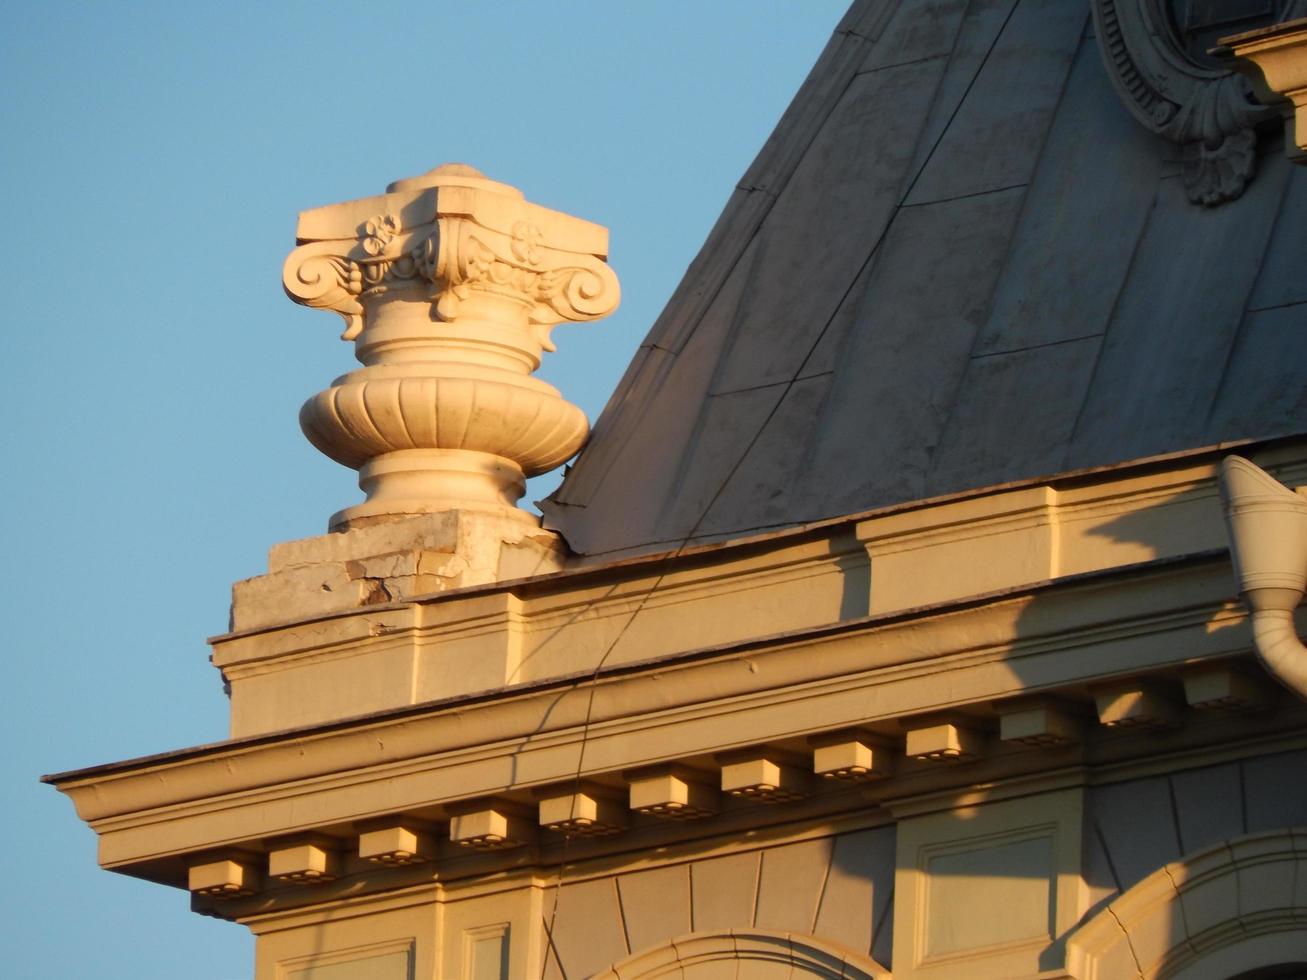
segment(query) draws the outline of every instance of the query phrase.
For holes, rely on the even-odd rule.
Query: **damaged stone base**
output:
[[[462,510],[416,515],[275,545],[269,552],[269,573],[234,583],[229,626],[234,633],[462,587],[549,573],[562,568],[568,551],[560,536],[520,517],[475,511]]]

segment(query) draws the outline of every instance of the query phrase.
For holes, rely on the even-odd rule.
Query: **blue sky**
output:
[[[0,194],[14,226],[4,238],[6,382],[0,392],[7,477],[0,512],[8,554],[3,569],[5,703],[2,799],[8,832],[2,914],[8,976],[228,980],[252,975],[252,944],[244,928],[191,915],[185,893],[97,870],[93,835],[39,775],[223,738],[227,706],[203,639],[225,629],[229,583],[261,572],[271,543],[322,533],[330,513],[361,498],[352,473],[318,455],[297,432],[298,404],[354,364],[336,316],[295,307],[280,293],[280,270],[299,210],[380,192],[389,181],[456,159],[521,188],[530,200],[608,225],[624,306],[601,323],[560,327],[542,374],[594,418],[725,202],[820,51],[846,4],[841,0],[585,3],[24,3],[0,0]],[[530,488],[536,499],[553,487],[547,477]]]

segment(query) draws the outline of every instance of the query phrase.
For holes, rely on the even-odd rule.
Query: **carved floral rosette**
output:
[[[605,229],[525,202],[519,192],[460,165],[447,165],[419,178],[396,182],[385,196],[310,211],[301,216],[298,246],[287,259],[282,281],[294,302],[340,313],[363,366],[304,404],[300,423],[309,440],[330,458],[358,470],[369,500],[334,516],[334,528],[404,514],[457,509],[492,509],[527,518],[513,506],[524,490],[524,478],[559,466],[579,450],[589,430],[585,416],[548,384],[531,376],[544,350],[554,350],[549,331],[560,322],[598,319],[615,310],[621,294],[616,277],[606,263]]]
[[[1205,63],[1184,47],[1175,27],[1176,0],[1090,0],[1100,52],[1111,79],[1126,106],[1143,125],[1182,147],[1182,181],[1190,201],[1212,207],[1240,196],[1256,169],[1257,126],[1276,116],[1276,111],[1257,102],[1245,77],[1215,63]],[[1291,15],[1303,0],[1278,0],[1276,16]]]

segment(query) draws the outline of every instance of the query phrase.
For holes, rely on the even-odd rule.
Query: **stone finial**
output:
[[[592,320],[611,314],[621,298],[617,277],[606,263],[607,231],[603,227],[526,202],[521,192],[462,164],[446,164],[421,176],[393,182],[384,195],[309,210],[298,217],[297,248],[287,257],[282,280],[294,302],[340,313],[362,368],[345,375],[306,402],[300,413],[301,427],[314,446],[332,459],[356,469],[367,501],[332,515],[333,531],[419,514],[452,511],[488,511],[534,523],[534,518],[514,506],[525,490],[525,478],[558,467],[579,450],[589,431],[584,414],[550,385],[531,376],[545,350],[553,350],[549,332],[558,322]]]

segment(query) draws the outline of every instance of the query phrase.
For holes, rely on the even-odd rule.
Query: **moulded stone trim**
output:
[[[395,867],[424,862],[431,859],[435,852],[435,842],[432,835],[423,828],[401,821],[391,821],[382,826],[361,830],[358,840],[358,852],[360,859],[376,864]]]
[[[776,756],[764,753],[724,762],[721,774],[721,788],[724,793],[734,797],[768,803],[792,802],[807,795],[809,791],[809,780],[806,772],[797,765],[792,765]]]
[[[721,932],[688,934],[653,949],[639,952],[621,961],[608,970],[594,976],[591,980],[649,980],[678,977],[693,967],[699,968],[694,976],[713,977],[718,974],[703,969],[710,964],[721,963],[722,977],[734,978],[739,963],[753,961],[789,965],[795,977],[810,977],[834,980],[889,980],[889,970],[867,957],[813,936],[754,929],[737,929]]]
[[[1223,711],[1242,712],[1270,709],[1275,693],[1259,678],[1230,664],[1216,664],[1201,667],[1182,676],[1186,700],[1190,707],[1205,711]]]
[[[1190,201],[1211,207],[1239,197],[1255,173],[1257,124],[1273,116],[1273,111],[1248,99],[1249,84],[1229,69],[1201,64],[1178,43],[1173,32],[1162,21],[1165,5],[1142,0],[1091,0],[1097,44],[1108,75],[1126,107],[1143,126],[1182,147],[1182,180]]]
[[[415,943],[412,937],[369,944],[328,952],[318,952],[278,961],[278,976],[292,976],[297,978],[310,975],[313,971],[337,965],[375,963],[384,956],[398,954],[410,961],[415,953]]]
[[[481,850],[499,850],[522,846],[534,840],[536,827],[528,815],[519,811],[515,805],[490,802],[485,805],[467,809],[453,816],[450,822],[449,838],[452,842],[461,846]]]
[[[1057,967],[1062,959],[1061,942],[1084,913],[1083,866],[1083,818],[1085,795],[1083,785],[1040,791],[1030,786],[1026,795],[1002,800],[984,799],[910,817],[897,812],[893,936],[896,976],[904,980],[953,980],[964,976],[1003,977],[1032,976]]]
[[[171,778],[164,784],[182,797],[186,776],[199,780],[233,762],[238,775],[268,764],[268,782],[233,795],[211,793],[193,802],[156,811],[149,805],[92,818],[102,838],[102,862],[119,865],[159,855],[161,847],[173,853],[224,846],[267,834],[265,819],[269,803],[297,798],[310,791],[318,795],[320,822],[305,827],[277,827],[277,831],[310,831],[336,820],[374,819],[439,801],[467,802],[503,791],[501,759],[516,752],[521,766],[519,787],[551,783],[575,773],[552,768],[554,762],[575,764],[563,750],[577,740],[575,731],[537,738],[527,750],[512,742],[470,751],[436,752],[425,736],[441,715],[400,725],[365,726],[346,741],[367,741],[372,759],[353,763],[346,759],[336,738],[306,739],[277,753],[275,758],[261,759],[262,752],[239,751],[207,761],[165,767]],[[638,725],[620,725],[610,732],[592,729],[589,743],[596,774],[614,769],[603,745],[612,738],[620,747],[651,742],[654,733],[691,724],[680,710],[663,719],[645,714]],[[292,769],[324,753],[332,755],[336,771],[314,777]],[[936,788],[916,777],[911,783],[896,784],[899,791],[914,794]],[[79,803],[111,803],[102,783],[100,796],[76,793]],[[377,786],[386,786],[388,814],[377,812]],[[376,758],[378,747],[400,751],[395,759]],[[404,749],[423,745],[429,753],[410,757]],[[759,723],[747,713],[736,717],[739,725]],[[149,767],[137,777],[142,781],[160,769]],[[641,809],[643,802],[633,797],[633,809]],[[168,835],[160,835],[161,822],[168,827]]]
[[[1159,730],[1177,727],[1181,722],[1180,710],[1173,700],[1154,682],[1131,680],[1101,686],[1093,689],[1100,725],[1111,728],[1127,728],[1132,727]]]
[[[897,746],[894,741],[882,735],[856,730],[851,730],[810,737],[809,742],[813,749],[812,771],[823,779],[859,782],[888,778],[895,770]]]
[[[619,833],[627,827],[627,818],[623,801],[615,796],[612,790],[585,786],[571,790],[539,791],[538,823],[544,828],[567,835],[594,837]]]
[[[633,773],[628,776],[630,808],[637,812],[670,820],[691,820],[708,818],[719,810],[717,790],[696,775],[679,771],[655,771],[644,773]]]
[[[906,734],[905,756],[919,761],[951,763],[969,762],[980,758],[985,753],[985,734],[967,725],[949,722],[919,725],[911,722]]]
[[[334,881],[340,874],[340,856],[335,850],[320,843],[305,842],[281,847],[270,851],[268,857],[268,876],[276,881],[300,884],[325,884]]]
[[[1254,92],[1262,103],[1281,109],[1286,119],[1286,152],[1298,164],[1307,163],[1307,18],[1301,18],[1260,30],[1225,38],[1221,42],[1238,59],[1233,66],[1251,80]]]
[[[1048,699],[1015,699],[1010,703],[1000,703],[995,706],[1000,716],[999,740],[1037,748],[1049,748],[1067,745],[1080,740],[1083,726],[1074,708]]]
[[[1149,980],[1198,980],[1225,975],[1217,965],[1224,953],[1254,937],[1280,937],[1260,943],[1258,956],[1272,957],[1256,963],[1241,963],[1242,968],[1307,960],[1307,903],[1297,890],[1303,868],[1301,845],[1306,830],[1297,828],[1248,835],[1215,845],[1161,868],[1137,883],[1078,929],[1068,942],[1067,967],[1074,980],[1115,980],[1124,976]],[[1122,972],[1126,962],[1134,963],[1132,970]]]
[[[711,550],[625,563],[616,582],[596,569],[577,568],[543,577],[468,588],[464,572],[459,590],[417,598],[417,576],[393,577],[385,588],[407,602],[317,614],[317,619],[214,637],[214,661],[231,687],[234,735],[292,728],[512,684],[593,671],[601,659],[614,666],[688,654],[698,647],[743,643],[825,627],[860,616],[920,615],[956,602],[970,603],[1126,565],[1225,549],[1214,467],[1210,463],[1143,477],[1134,470],[1060,482],[1046,493],[1021,488],[928,503],[869,517],[865,515],[740,540]],[[1258,453],[1258,459],[1288,484],[1307,481],[1297,448]],[[996,562],[996,545],[1049,537],[1057,560],[1015,547],[1026,559]],[[1122,520],[1147,528],[1151,546],[1098,532]],[[388,684],[376,685],[369,671],[348,660],[387,654]],[[329,562],[359,555],[337,553],[345,535],[322,537]],[[483,655],[492,633],[506,652],[490,670]],[[538,551],[524,540],[498,553],[528,557]],[[381,553],[393,551],[392,539],[363,527]],[[1221,598],[1232,601],[1228,570],[1216,572]],[[1007,515],[1002,537],[987,533],[997,511]],[[1245,613],[1234,603],[1220,614],[1236,626]],[[1034,641],[1036,622],[1024,621],[1020,647]],[[1032,493],[1039,500],[1051,494],[1056,504],[1021,509]],[[1116,605],[1126,622],[1138,600],[1125,597]],[[620,643],[608,652],[615,623],[626,621]]]
[[[248,896],[256,892],[259,882],[259,875],[252,862],[226,858],[193,864],[188,868],[187,883],[189,889],[194,895],[223,899]]]

